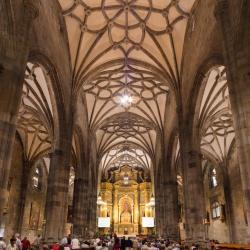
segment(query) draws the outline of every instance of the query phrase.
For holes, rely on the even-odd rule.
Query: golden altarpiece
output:
[[[152,234],[154,229],[142,227],[142,217],[154,217],[154,207],[150,205],[150,200],[152,200],[152,184],[150,180],[143,177],[141,172],[128,166],[123,166],[117,170],[113,171],[111,180],[101,182],[100,187],[100,192],[99,196],[103,202],[102,206],[98,206],[98,213],[100,217],[110,217],[111,227],[103,230],[102,233],[107,234],[113,232],[119,235],[136,235],[140,234],[145,235]]]

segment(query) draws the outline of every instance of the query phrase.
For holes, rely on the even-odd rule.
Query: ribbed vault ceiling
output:
[[[54,130],[53,111],[50,94],[47,83],[48,81],[45,76],[44,71],[39,65],[35,64],[29,62],[26,67],[25,76],[23,87],[23,91],[19,113],[17,126],[17,130],[21,138],[24,148],[25,160],[29,162],[34,163],[38,158],[47,154],[51,151],[52,144],[54,136]]]
[[[219,66],[210,70],[207,74],[204,80],[206,84],[205,90],[204,91],[200,109],[199,114],[198,128],[199,128],[201,140],[201,148],[202,152],[213,157],[217,162],[222,163],[226,163],[228,159],[228,155],[233,141],[235,137],[235,135],[233,123],[233,119],[229,97],[229,92],[227,82],[226,70],[224,66]]]
[[[180,85],[181,72],[182,52],[186,28],[190,13],[194,0],[59,0],[66,23],[73,71],[74,91],[75,96],[82,91],[86,99],[89,128],[96,134],[98,151],[98,157],[103,159],[101,164],[104,170],[123,164],[140,167],[147,169],[151,167],[154,156],[157,135],[162,135],[167,116],[165,109],[170,94],[176,94]],[[123,105],[122,99],[126,95],[133,99],[129,105]],[[130,152],[140,152],[144,157]]]

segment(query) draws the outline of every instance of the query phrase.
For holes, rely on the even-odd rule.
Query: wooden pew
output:
[[[217,244],[216,246],[223,250],[224,249],[239,249],[250,250],[250,245],[246,244]]]

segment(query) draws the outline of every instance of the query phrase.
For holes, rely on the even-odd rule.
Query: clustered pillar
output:
[[[249,44],[250,36],[250,31],[248,27],[250,20],[250,6],[248,1],[243,1],[241,9],[241,21],[238,25],[240,32],[234,29],[234,21],[230,19],[229,1],[224,0],[219,0],[215,9],[215,15],[220,26],[223,38],[224,52],[226,64],[230,101],[233,115],[236,143],[239,156],[239,163],[241,176],[243,196],[244,208],[247,220],[249,226],[250,220],[250,167],[249,169],[250,161],[250,142],[249,138],[250,132],[250,60],[249,62],[250,54],[250,48]],[[248,231],[248,242],[250,239],[250,228]],[[240,37],[240,41],[236,39]]]
[[[96,231],[97,221],[96,216],[97,208],[96,210],[97,204],[96,206],[97,198],[97,184],[95,180],[95,178],[90,178],[88,179],[93,181],[89,181],[88,192],[88,202],[87,213],[88,217],[87,222],[88,224],[89,236],[93,238]],[[91,167],[94,168],[94,166]],[[93,174],[92,172],[91,174]]]
[[[25,0],[23,8],[22,19],[16,33],[14,33],[14,27],[10,27],[8,23],[6,28],[3,24],[2,28],[7,30],[1,30],[0,35],[1,44],[0,51],[0,127],[0,139],[1,141],[0,148],[0,222],[3,223],[3,215],[5,211],[8,197],[8,184],[12,152],[16,129],[16,124],[22,93],[22,89],[26,64],[28,56],[29,40],[28,38],[33,21],[38,14],[38,12],[32,1]],[[12,11],[5,1],[1,1],[0,5],[0,9],[7,13]],[[4,227],[4,225],[0,225],[0,227]]]
[[[96,231],[96,202],[97,198],[96,189],[93,189],[89,196],[89,205],[88,209],[89,213],[89,221],[88,219],[89,226],[89,230],[92,235],[89,235],[93,237]]]
[[[162,218],[161,217],[160,207],[162,202],[162,200],[160,196],[160,194],[161,192],[158,178],[155,178],[155,210],[156,230],[158,235],[161,236],[161,227],[160,222]]]
[[[87,195],[86,197],[87,187],[87,180],[80,178],[76,176],[74,183],[74,187],[73,206],[73,230],[74,234],[80,236],[84,235],[85,231],[85,227],[86,225],[84,223],[86,220],[85,216],[86,214],[84,210],[86,209],[86,201]]]
[[[156,221],[156,225],[157,231],[159,235],[172,240],[180,240],[179,227],[179,223],[178,199],[177,178],[175,168],[171,168],[171,164],[165,163],[168,161],[163,161],[159,166],[159,173],[158,173],[155,185],[156,205],[155,203]]]
[[[88,170],[87,166],[84,172],[84,176],[80,177],[81,176],[76,176],[74,185],[73,208],[73,233],[80,238],[93,237],[96,230],[96,213],[97,191],[97,184],[91,181],[91,178],[89,178],[92,172]]]
[[[205,207],[203,187],[203,181],[201,163],[201,155],[195,151],[191,151],[187,150],[188,146],[189,145],[185,145],[187,148],[183,151],[182,160],[184,175],[183,184],[184,194],[185,224],[186,240],[191,242],[194,241],[204,241],[205,229],[203,224],[203,220],[205,217],[204,212],[205,214]]]
[[[164,236],[167,238],[174,240],[179,240],[179,228],[178,221],[179,223],[178,204],[178,197],[177,186],[177,182],[173,180],[170,180],[163,183],[164,197],[164,228]]]
[[[39,14],[34,4],[37,0],[23,0],[23,11],[19,26],[15,29],[2,24],[0,28],[0,138],[0,222],[4,223],[2,218],[5,211],[8,198],[8,184],[12,151],[16,128],[17,117],[22,94],[25,69],[29,50],[29,36],[33,20]],[[242,12],[242,19],[245,23],[241,23],[243,32],[237,35],[233,31],[233,25],[230,19],[229,0],[218,0],[215,14],[222,31],[224,47],[224,51],[230,97],[233,113],[237,148],[239,155],[239,159],[243,193],[244,207],[248,224],[250,223],[250,142],[250,48],[249,44],[250,36],[250,30],[247,26],[250,22],[250,5],[243,1]],[[199,149],[193,147],[185,121],[180,119],[180,126],[181,158],[183,173],[183,180],[186,240],[191,241],[204,240],[204,228],[203,221],[205,217],[202,169],[201,164],[201,157]],[[46,241],[53,242],[57,241],[63,237],[67,216],[70,165],[68,163],[68,152],[60,148],[53,151],[50,156],[51,160],[49,172],[46,206],[46,216],[44,237]],[[157,231],[162,236],[177,240],[179,236],[178,219],[178,198],[176,176],[167,176],[168,171],[163,171],[165,166],[161,164],[161,173],[156,179],[155,188],[156,202],[155,206]],[[96,217],[97,183],[90,181],[92,178],[87,174],[86,176],[76,177],[74,187],[73,218],[73,230],[75,234],[85,236],[87,230],[94,232],[96,228]],[[0,1],[0,9],[8,11],[7,1]],[[114,215],[114,223],[119,220],[118,215]],[[234,37],[241,36],[240,43]],[[27,188],[25,181],[22,187]],[[117,193],[115,192],[115,200],[117,200]],[[26,193],[22,193],[23,200]],[[4,22],[3,17],[0,22]],[[250,231],[248,235],[250,241]],[[136,224],[136,216],[134,216]]]
[[[49,172],[48,184],[47,195],[46,208],[46,212],[45,240],[49,242],[56,242],[64,236],[65,232],[64,233],[67,218],[68,198],[69,181],[70,167],[67,163],[65,156],[66,155],[63,151],[59,150],[55,150],[51,155],[51,162]]]

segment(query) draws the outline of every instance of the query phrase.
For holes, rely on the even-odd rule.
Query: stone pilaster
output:
[[[66,223],[67,215],[68,199],[69,179],[70,167],[66,164],[65,157],[65,153],[60,150],[55,150],[51,155],[51,160],[49,172],[46,205],[46,213],[45,220],[46,218],[45,233],[45,240],[49,242],[55,242],[62,238],[64,231]]]

